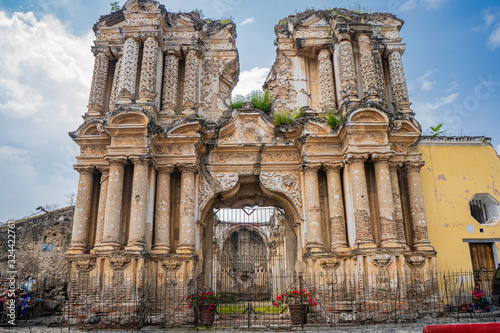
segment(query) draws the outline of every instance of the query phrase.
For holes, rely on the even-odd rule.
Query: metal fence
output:
[[[300,293],[295,299],[296,303],[306,305],[301,311],[305,318],[299,324],[306,326],[342,326],[384,323],[405,323],[423,321],[430,323],[486,322],[497,321],[496,311],[479,311],[472,298],[472,291],[476,282],[480,283],[488,299],[491,299],[490,278],[492,272],[453,271],[403,275],[381,271],[376,274],[357,273],[343,274],[307,274],[291,276],[272,276],[269,281],[272,287],[262,286],[265,290],[260,291],[258,285],[248,292],[235,294],[221,287],[217,276],[202,276],[192,279],[184,279],[172,274],[160,281],[148,278],[138,279],[132,276],[104,276],[100,280],[84,276],[77,280],[53,279],[48,277],[32,278],[30,300],[26,303],[19,294],[16,300],[16,324],[30,323],[33,319],[62,327],[85,327],[94,329],[117,328],[137,329],[143,326],[158,326],[166,329],[174,327],[198,327],[203,325],[206,319],[202,307],[202,298],[210,292],[219,296],[211,326],[215,328],[290,328],[292,324],[291,312],[288,305],[279,301],[283,294]],[[3,296],[1,325],[8,325],[8,296]],[[11,280],[0,280],[1,291],[7,291],[11,286]],[[16,288],[26,288],[26,278],[18,278],[15,282]]]

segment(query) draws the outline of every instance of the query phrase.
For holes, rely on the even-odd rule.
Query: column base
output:
[[[170,247],[165,245],[157,245],[159,246],[154,246],[152,250],[151,249],[151,253],[158,254],[163,254],[170,253]]]
[[[182,112],[183,115],[191,115],[196,113],[195,109],[187,108],[188,109],[184,109]]]
[[[374,243],[360,243],[362,244],[357,244],[357,247],[360,249],[376,249],[377,247],[378,246]]]
[[[332,252],[337,253],[341,253],[350,252],[351,250],[351,248],[347,246],[339,246],[337,247],[332,247]]]
[[[73,246],[65,253],[68,254],[80,254],[84,253],[85,249],[85,247],[83,246]]]
[[[394,241],[388,241],[386,242],[382,242],[381,245],[382,248],[388,248],[403,249],[403,246],[401,244]]]
[[[144,244],[132,244],[125,246],[124,250],[127,252],[139,252],[143,251],[145,247]]]
[[[98,251],[111,251],[120,250],[120,244],[117,242],[108,242],[104,243],[101,243],[98,249]]]
[[[415,244],[414,246],[414,250],[417,251],[422,251],[426,252],[435,251],[435,250],[429,243],[426,243],[422,244]]]
[[[184,245],[182,245],[178,247],[176,251],[177,254],[193,254],[195,251],[194,246]]]

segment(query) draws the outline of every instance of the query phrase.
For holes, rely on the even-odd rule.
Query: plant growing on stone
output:
[[[295,120],[304,116],[304,111],[299,108],[296,108],[293,114],[292,115],[292,120]]]
[[[204,18],[204,14],[202,10],[197,8],[195,9],[191,12],[197,13],[200,19],[203,19]]]
[[[443,124],[440,124],[434,127],[430,126],[431,131],[431,135],[432,137],[436,137],[441,135],[445,132],[440,130]]]
[[[247,97],[246,97],[242,95],[236,95],[230,99],[230,105],[232,109],[237,109],[241,108],[243,103],[247,101]]]
[[[269,90],[266,89],[265,91],[257,91],[257,90],[250,93],[249,98],[250,96],[250,101],[253,103],[254,107],[266,113],[270,111],[273,100],[272,96],[270,95]]]
[[[111,3],[110,4],[112,13],[113,12],[117,12],[121,9],[121,5],[120,7],[119,2],[113,2]]]
[[[294,119],[291,117],[287,111],[279,111],[274,114],[274,124],[277,125],[288,125],[292,123]]]
[[[339,113],[327,112],[324,116],[325,120],[329,126],[333,129],[334,129],[342,122],[343,118],[341,114]]]

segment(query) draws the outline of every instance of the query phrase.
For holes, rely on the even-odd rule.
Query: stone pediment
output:
[[[157,1],[151,0],[128,0],[123,6],[124,9],[130,12],[152,11],[158,10],[161,4]]]
[[[303,27],[310,27],[308,28],[320,27],[324,28],[325,26],[329,26],[330,24],[323,18],[322,18],[315,15],[313,16],[312,16],[306,20],[302,22],[301,22],[300,26]]]
[[[255,110],[241,111],[236,111],[231,121],[220,130],[219,141],[219,145],[230,144],[255,144],[272,143],[274,140],[274,126],[270,120],[264,118],[260,111],[253,109]]]

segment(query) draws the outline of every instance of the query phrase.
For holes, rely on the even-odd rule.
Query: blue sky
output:
[[[40,205],[54,205],[65,206],[67,193],[76,192],[77,174],[72,168],[78,149],[66,132],[76,129],[82,121],[81,116],[86,109],[94,57],[89,50],[93,39],[91,28],[100,16],[110,12],[109,0],[0,0],[0,221],[29,215]],[[273,26],[283,17],[310,8],[352,7],[359,4],[372,10],[392,12],[405,21],[401,34],[407,46],[403,59],[412,107],[424,129],[443,122],[443,129],[450,135],[483,135],[491,137],[496,148],[500,145],[500,4],[496,1],[432,0],[340,1],[298,1],[224,0],[164,1],[166,8],[172,11],[188,11],[198,8],[209,18],[233,17],[237,27],[241,71],[240,82],[234,92],[245,93],[260,87],[275,57]]]

